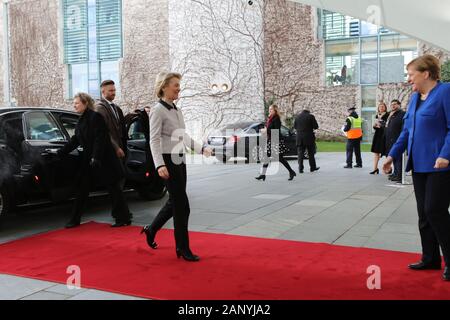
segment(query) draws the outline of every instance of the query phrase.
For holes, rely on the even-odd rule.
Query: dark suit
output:
[[[127,150],[127,133],[126,129],[124,116],[121,108],[114,104],[111,106],[107,100],[102,99],[97,101],[96,108],[98,112],[102,115],[104,119],[108,129],[112,145],[116,152],[120,147],[126,154]]]
[[[119,147],[124,152],[125,156],[123,159],[119,159],[119,163],[123,166],[123,170],[125,173],[125,161],[127,153],[127,144],[128,136],[123,113],[120,107],[114,104],[115,103],[110,104],[106,99],[102,98],[96,102],[96,111],[100,113],[103,117],[107,126],[112,146],[117,153]],[[125,202],[120,206],[126,207],[127,215],[130,215],[127,203],[122,195],[121,199]],[[120,188],[122,192],[125,184],[125,175],[124,178],[119,182]]]
[[[319,128],[318,124],[314,116],[309,112],[309,111],[305,110],[295,117],[294,127],[297,132],[297,147],[298,155],[299,171],[303,172],[304,168],[303,161],[303,156],[306,150],[308,151],[310,170],[315,170],[316,168],[315,155],[314,157],[315,147],[315,137],[314,130]]]
[[[285,146],[281,134],[281,121],[279,116],[275,116],[272,120],[267,128],[267,156],[270,158],[272,155],[272,151],[278,150],[278,154],[277,154],[279,162],[284,165],[287,170],[288,170],[290,174],[296,174],[292,169],[287,161],[284,157],[285,149],[284,151]],[[263,164],[262,174],[265,175],[267,169],[269,165],[269,161],[270,160],[266,159]],[[272,139],[272,134],[274,134],[277,133],[279,142]]]
[[[385,136],[386,152],[388,154],[392,147],[394,145],[401,133],[403,125],[403,117],[405,116],[405,112],[400,109],[395,112],[391,112],[386,124],[384,131]],[[393,175],[396,177],[400,177],[402,173],[402,158],[400,157],[395,159],[394,166],[394,171]]]
[[[100,114],[89,109],[87,109],[80,118],[75,129],[75,134],[67,144],[57,152],[59,156],[65,156],[79,146],[83,148],[81,155],[80,171],[76,183],[76,198],[73,210],[73,220],[79,220],[88,198],[89,192],[99,181],[106,186],[107,186],[112,199],[112,215],[119,221],[125,221],[129,220],[129,212],[124,200],[122,192],[120,188],[120,181],[124,178],[125,174],[122,165],[117,157],[110,141],[107,127],[103,118]],[[94,159],[97,163],[91,163]]]

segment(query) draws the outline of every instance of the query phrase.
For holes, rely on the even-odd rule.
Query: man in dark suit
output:
[[[310,112],[306,107],[295,119],[294,126],[297,132],[297,141],[296,141],[298,153],[299,172],[304,173],[303,157],[305,150],[307,150],[309,159],[310,171],[313,172],[319,170],[320,167],[317,167],[316,164],[314,152],[315,152],[315,137],[314,130],[319,128],[318,124],[314,116]]]
[[[405,113],[401,108],[401,104],[399,100],[393,100],[391,103],[391,112],[387,120],[385,129],[385,133],[386,149],[388,154],[395,143],[400,135],[403,127],[403,120]],[[390,176],[389,180],[396,182],[401,182],[402,168],[402,158],[400,157],[395,159],[394,166],[394,173]]]
[[[118,157],[122,166],[124,167],[127,149],[127,134],[124,116],[122,111],[119,106],[113,103],[116,96],[116,90],[114,80],[104,80],[101,85],[101,90],[102,98],[96,103],[96,111],[102,115],[104,119],[108,129],[111,142],[117,157]],[[125,181],[125,178],[124,178],[116,184],[112,186],[111,195],[113,195],[113,216],[116,220],[116,224],[112,225],[118,227],[124,225],[130,225],[132,216],[123,195],[123,189]]]

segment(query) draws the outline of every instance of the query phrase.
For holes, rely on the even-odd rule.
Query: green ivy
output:
[[[443,63],[441,70],[441,78],[442,82],[450,82],[450,60],[447,61]]]

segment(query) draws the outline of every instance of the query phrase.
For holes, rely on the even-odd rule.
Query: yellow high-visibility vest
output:
[[[349,119],[351,123],[351,127],[349,131],[346,133],[348,139],[357,139],[362,137],[363,136],[362,129],[362,120],[359,116],[359,118],[355,118],[351,116],[349,116],[348,119]]]

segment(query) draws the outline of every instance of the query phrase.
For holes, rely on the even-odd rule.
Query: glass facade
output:
[[[407,78],[406,65],[417,56],[417,41],[413,39],[376,25],[337,13],[318,9],[319,25],[318,35],[323,38],[325,45],[325,74],[327,86],[348,85],[361,85],[361,100],[364,135],[364,141],[370,142],[373,135],[372,124],[374,120],[377,106],[376,95],[378,83],[395,83],[404,82]]]
[[[109,79],[115,80],[119,95],[120,94],[119,71],[118,61],[122,56],[122,5],[121,0],[63,0],[64,20],[64,59],[68,67],[69,79],[69,97],[80,91],[87,92],[95,97],[100,97],[100,91],[99,87],[102,80]]]

